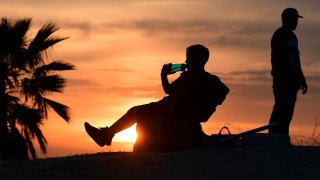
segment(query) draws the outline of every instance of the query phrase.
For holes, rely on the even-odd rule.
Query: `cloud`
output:
[[[141,32],[144,36],[149,37],[157,37],[179,39],[188,39],[192,38],[203,39],[208,39],[212,40],[221,45],[246,45],[246,42],[259,42],[259,39],[267,37],[271,29],[270,22],[262,24],[258,24],[253,21],[246,21],[228,20],[224,21],[220,20],[203,20],[197,19],[179,20],[153,19],[143,19],[139,20],[110,22],[103,23],[105,29],[123,30],[130,31],[137,31]]]
[[[139,97],[146,98],[144,97],[153,98],[162,98],[160,97],[165,95],[162,92],[162,87],[158,86],[154,85],[156,86],[149,85],[151,86],[115,86],[104,88],[104,91],[106,95],[118,96],[123,97],[130,97],[130,98],[135,97]]]
[[[98,69],[102,71],[113,72],[123,72],[127,73],[138,72],[136,70],[128,68],[101,68],[103,69]]]
[[[235,71],[229,72],[223,73],[225,72],[218,72],[214,74],[216,74],[222,79],[228,83],[230,84],[237,85],[250,85],[254,86],[259,85],[265,85],[269,86],[272,82],[272,77],[270,71],[266,70],[247,70],[245,71]],[[307,72],[309,73],[305,73],[305,76],[309,85],[315,88],[320,88],[320,72]]]
[[[118,17],[113,20],[109,18],[102,19],[102,18],[93,19],[90,17],[79,20],[72,20],[60,19],[58,23],[61,28],[73,29],[81,32],[83,36],[90,37],[91,35],[100,36],[121,36],[121,34],[128,34],[132,32],[138,32],[143,38],[154,39],[170,42],[176,42],[176,44],[185,44],[191,42],[205,42],[208,46],[231,47],[245,50],[246,51],[250,50],[255,52],[262,51],[266,52],[270,50],[270,40],[273,33],[277,28],[281,26],[280,13],[276,14],[271,10],[264,10],[261,14],[265,13],[269,16],[274,14],[274,17],[264,19],[251,17],[247,14],[242,18],[228,18],[222,19],[208,14],[208,18],[190,17],[179,17],[175,18],[162,16],[163,18],[147,16],[144,18],[134,16],[130,18],[128,17]],[[305,61],[311,65],[317,62],[317,48],[320,44],[317,37],[320,32],[320,23],[316,20],[319,14],[309,14],[306,12],[305,14],[311,17],[302,19],[296,32],[300,41],[300,46],[302,54],[307,57]],[[257,6],[261,6],[261,3],[256,3]],[[251,13],[258,13],[256,10]],[[311,7],[307,6],[306,9]]]
[[[73,87],[83,87],[87,86],[88,87],[95,86],[99,86],[98,84],[94,82],[89,80],[81,79],[68,78],[67,81],[67,86],[70,87],[68,86]]]
[[[224,73],[215,73],[229,84],[238,85],[249,85],[253,86],[260,85],[267,85],[269,86],[272,81],[272,77],[270,73],[270,71],[263,70],[257,71],[251,70],[249,70],[245,71],[236,71]]]
[[[109,59],[105,57],[107,56],[111,56],[112,52],[109,53],[108,48],[90,48],[84,49],[84,47],[83,47],[76,49],[72,47],[67,48],[69,49],[62,49],[59,53],[59,57],[64,60],[73,63],[92,63],[96,61]]]
[[[193,18],[181,20],[177,19],[166,19],[152,18],[150,19],[119,19],[115,21],[111,21],[99,20],[101,21],[83,20],[79,21],[60,20],[58,24],[64,28],[68,28],[77,29],[86,33],[100,31],[104,32],[125,31],[139,31],[146,36],[157,36],[166,34],[187,35],[208,35],[212,34],[245,35],[262,35],[269,31],[265,30],[271,30],[275,22],[266,21],[266,22],[260,24],[253,20],[228,20],[210,19],[206,20]]]
[[[314,88],[318,90],[315,92],[320,92],[320,72],[310,72],[312,73],[305,74],[308,85],[313,87]]]
[[[62,29],[68,29],[78,31],[79,35],[74,34],[69,36],[73,39],[85,38],[89,41],[91,37],[95,38],[111,38],[118,37],[118,39],[123,35],[127,35],[133,32],[136,32],[140,34],[141,38],[159,40],[165,42],[174,42],[177,44],[188,44],[191,42],[202,42],[209,46],[229,47],[244,48],[257,51],[268,48],[271,35],[274,26],[272,22],[268,22],[261,24],[259,24],[254,21],[227,20],[207,19],[209,20],[195,19],[178,20],[170,19],[140,19],[136,20],[124,19],[125,20],[107,21],[96,21],[94,22],[90,20],[72,21],[61,21],[57,23]],[[104,39],[107,43],[109,39]]]
[[[88,36],[89,36],[89,35],[92,31],[93,28],[94,30],[94,25],[89,21],[63,21],[59,23],[61,27],[62,25],[64,29],[65,28],[74,29],[81,31],[83,35]]]
[[[116,85],[107,83],[105,84],[100,84],[95,81],[94,81],[83,79],[68,78],[67,81],[67,87],[72,88],[81,89],[82,91],[80,92],[90,91],[91,93],[95,93],[104,94],[107,96],[112,96],[127,97],[131,98],[136,97],[160,98],[165,95],[164,94],[160,85],[148,85],[150,84],[140,86],[140,85],[135,86],[131,86],[123,84]],[[113,70],[114,69],[107,69],[107,71],[117,71],[117,69]],[[120,68],[118,71],[122,71]]]

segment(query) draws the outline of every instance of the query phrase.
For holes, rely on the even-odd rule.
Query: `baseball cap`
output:
[[[286,19],[289,18],[303,18],[303,16],[299,15],[299,14],[297,10],[298,9],[292,8],[288,8],[284,9],[281,16]]]

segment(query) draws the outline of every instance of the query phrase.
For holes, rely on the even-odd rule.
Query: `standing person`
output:
[[[170,84],[167,77],[171,72],[171,64],[165,64],[161,71],[161,78],[164,91],[167,95],[159,101],[133,107],[113,124],[109,127],[103,128],[95,128],[86,122],[84,125],[89,136],[100,146],[111,145],[112,139],[115,134],[123,130],[128,128],[137,123],[138,138],[133,151],[172,151],[191,148],[197,148],[202,146],[202,137],[203,133],[201,127],[201,122],[206,122],[215,110],[217,106],[221,104],[230,90],[220,81],[218,77],[205,71],[205,65],[209,58],[209,50],[204,46],[196,44],[187,48],[186,57],[186,65],[187,69],[174,81]]]
[[[277,126],[269,129],[269,133],[282,133],[289,134],[289,126],[293,116],[296,101],[297,93],[301,89],[303,94],[307,93],[308,88],[303,72],[301,68],[300,59],[300,55],[298,47],[298,41],[296,36],[294,32],[298,24],[298,19],[303,17],[299,15],[298,11],[293,8],[286,8],[282,13],[282,27],[275,31],[272,38],[271,43],[271,59],[272,69],[271,73],[273,77],[273,89],[275,102],[271,116],[269,124],[274,122],[278,122]]]

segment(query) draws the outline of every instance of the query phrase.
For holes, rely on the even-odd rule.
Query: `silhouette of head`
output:
[[[205,46],[198,44],[194,45],[192,45],[187,48],[186,57],[186,63],[189,71],[190,70],[203,70],[205,65],[207,62],[209,58],[209,50]]]
[[[298,24],[298,20],[299,18],[303,18],[303,16],[299,15],[298,11],[294,8],[286,8],[282,13],[281,18],[282,16],[282,23],[284,28],[291,30],[295,30]]]

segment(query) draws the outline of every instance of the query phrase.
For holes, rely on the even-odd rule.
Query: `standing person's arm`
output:
[[[298,40],[295,34],[292,31],[291,38],[293,43],[291,44],[294,44],[294,48],[290,47],[290,45],[289,44],[288,51],[288,58],[291,63],[291,72],[293,69],[293,72],[297,75],[295,80],[298,84],[298,88],[302,90],[302,94],[304,94],[306,93],[308,88],[307,85],[304,74],[302,70],[301,65],[300,54],[298,46]]]
[[[308,88],[304,74],[301,68],[301,65],[299,70],[300,72],[300,87],[298,87],[302,90],[302,94],[306,94],[308,89]]]

